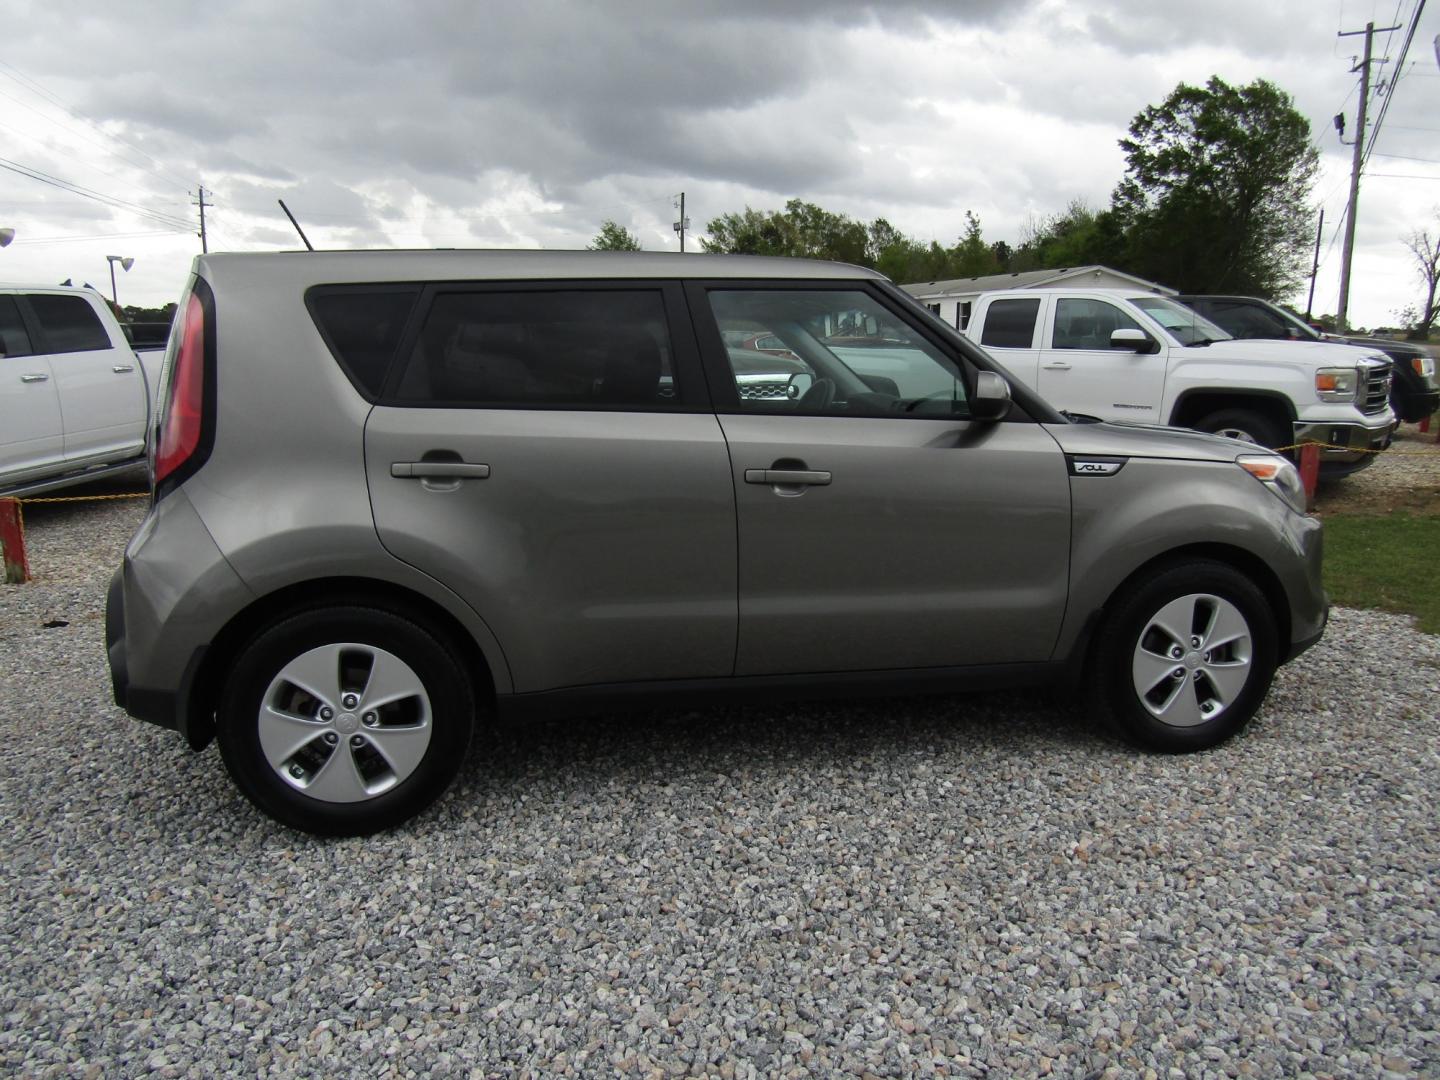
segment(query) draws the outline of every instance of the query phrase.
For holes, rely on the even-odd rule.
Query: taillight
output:
[[[205,311],[200,297],[193,291],[186,304],[179,345],[168,385],[168,395],[155,460],[155,483],[157,487],[190,459],[200,446],[204,434],[205,356]]]

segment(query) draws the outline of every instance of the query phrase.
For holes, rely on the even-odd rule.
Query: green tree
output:
[[[997,264],[991,249],[984,242],[979,218],[971,211],[967,210],[965,214],[965,229],[952,251],[951,273],[948,277],[979,277],[997,272]]]
[[[833,260],[871,266],[869,254],[872,235],[864,224],[843,214],[828,211],[798,198],[786,202],[784,210],[766,213],[747,206],[743,212],[726,214],[711,220],[706,227],[707,237],[700,242],[706,252],[771,255]]]
[[[1023,225],[1021,245],[1009,268],[1016,271],[1072,267],[1096,264],[1121,268],[1125,260],[1125,239],[1117,215],[1111,210],[1095,211],[1081,199],[1074,199],[1062,213],[1037,218],[1033,216]]]
[[[1115,191],[1112,207],[1125,236],[1123,268],[1189,292],[1230,292],[1272,297],[1292,290],[1304,276],[1313,230],[1309,200],[1319,162],[1307,119],[1296,110],[1290,96],[1263,79],[1236,88],[1213,76],[1203,89],[1181,83],[1160,105],[1147,107],[1136,116],[1120,145],[1127,155],[1127,174]]]
[[[594,239],[588,246],[588,250],[599,251],[641,251],[641,246],[637,236],[631,233],[615,221],[607,219]]]

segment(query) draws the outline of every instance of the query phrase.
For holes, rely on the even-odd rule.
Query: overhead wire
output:
[[[1415,0],[1415,4],[1402,46],[1379,113],[1370,133],[1369,140],[1362,153],[1362,168],[1371,155],[1382,128],[1391,103],[1394,99],[1396,86],[1404,70],[1405,59],[1412,43],[1427,0]],[[1357,132],[1357,138],[1365,139],[1365,132]]]
[[[159,224],[180,228],[189,228],[189,223],[179,217],[90,189],[4,157],[0,157],[0,168],[38,181],[61,190],[87,198],[115,208],[138,214]]]
[[[167,169],[165,165],[145,150],[114,132],[107,131],[95,121],[69,105],[38,82],[7,61],[0,60],[0,73],[51,103],[74,119],[88,126],[104,137],[125,147],[144,158],[163,175],[168,177],[183,189],[187,189],[190,182],[178,177]],[[52,117],[46,118],[75,134],[80,134]],[[42,115],[46,115],[33,107],[10,96],[4,95]],[[139,165],[131,159],[131,165]]]

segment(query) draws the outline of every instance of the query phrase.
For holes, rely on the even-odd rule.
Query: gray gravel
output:
[[[193,756],[172,734],[128,720],[109,701],[102,646],[102,587],[142,506],[114,503],[30,509],[35,585],[0,589],[0,857],[0,1071],[40,1076],[183,1075],[931,1075],[1370,1076],[1440,1072],[1440,919],[1437,915],[1440,639],[1415,632],[1406,618],[1339,610],[1324,643],[1282,673],[1266,709],[1245,736],[1216,752],[1181,759],[1138,755],[1038,696],[1009,695],[616,716],[500,733],[438,808],[401,831],[368,840],[320,842],[271,825],[235,794],[213,749]]]

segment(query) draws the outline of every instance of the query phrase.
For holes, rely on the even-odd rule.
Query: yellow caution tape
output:
[[[22,498],[14,500],[23,505],[29,504],[65,503],[150,498],[150,492],[130,493],[106,495],[38,498]]]

